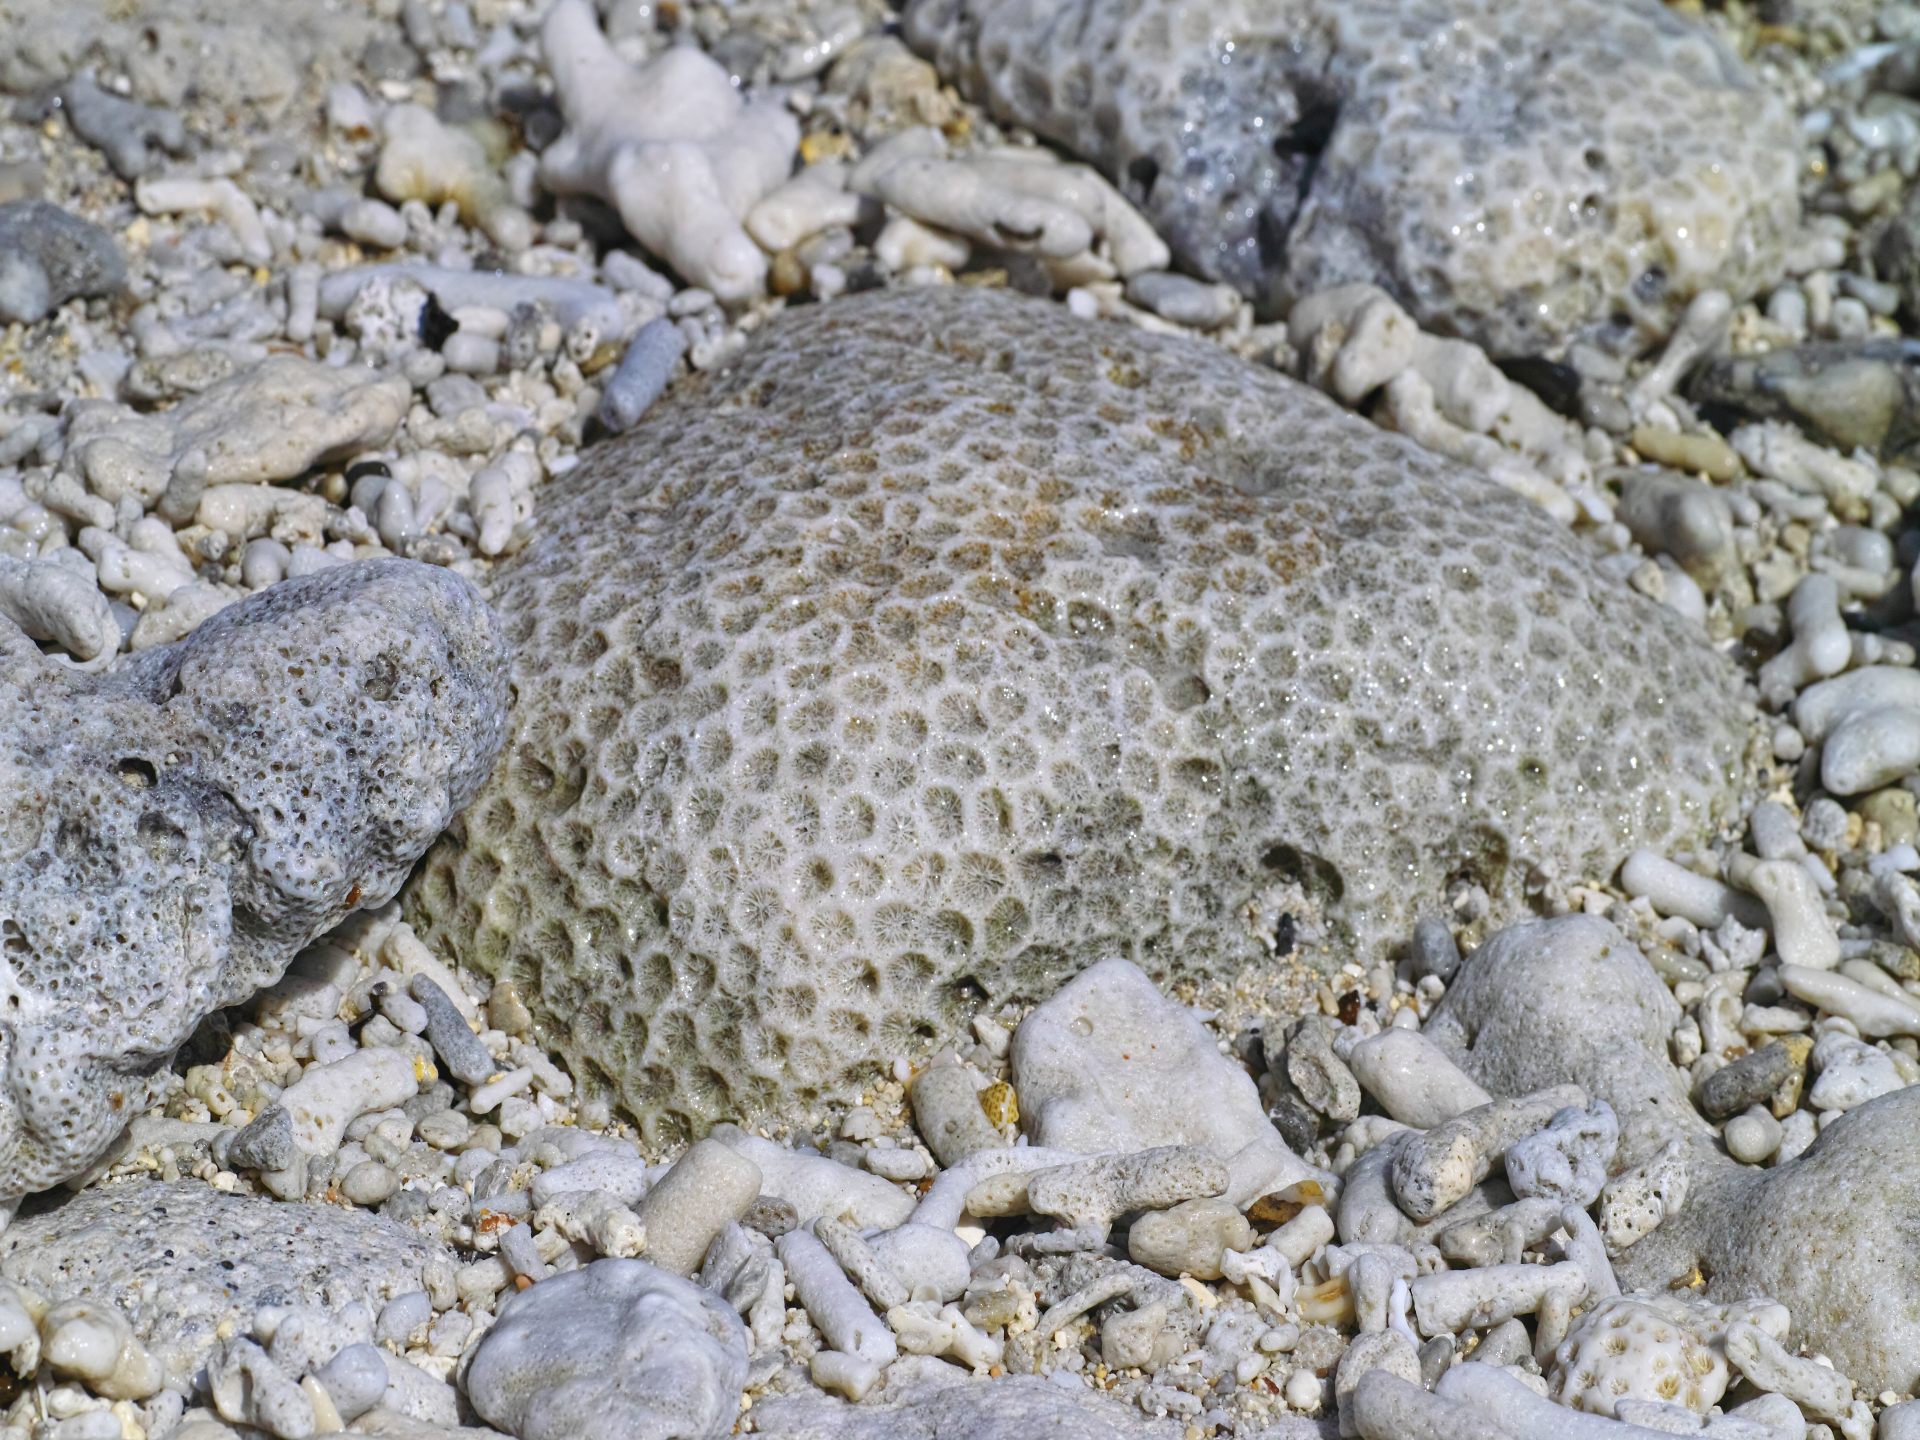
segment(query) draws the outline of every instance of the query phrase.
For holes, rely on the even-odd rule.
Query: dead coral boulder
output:
[[[1549,13],[1503,0],[1258,0],[1224,9],[1172,0],[916,0],[905,17],[907,37],[999,116],[1026,125],[1101,166],[1150,217],[1185,265],[1273,307],[1333,285],[1365,280],[1386,287],[1425,327],[1474,339],[1496,353],[1532,353],[1576,333],[1615,326],[1665,332],[1695,293],[1715,287],[1750,295],[1779,277],[1798,218],[1799,139],[1791,110],[1705,28],[1653,0],[1561,0]]]
[[[16,631],[0,651],[0,1052],[0,1201],[44,1188],[84,1170],[146,1101],[148,1083],[203,1017],[278,979],[300,946],[356,908],[389,900],[423,850],[479,788],[500,748],[505,722],[505,655],[496,623],[475,589],[461,577],[414,562],[393,560],[343,566],[270,588],[221,612],[182,642],[142,653],[104,675],[85,675],[42,655]]]
[[[545,492],[540,536],[490,582],[516,648],[514,731],[503,770],[410,889],[410,916],[435,945],[515,981],[588,1088],[617,1091],[648,1124],[682,1127],[814,1102],[876,1064],[958,1030],[979,1001],[1046,994],[1091,961],[1121,953],[1153,973],[1227,977],[1306,938],[1381,953],[1461,874],[1514,906],[1531,862],[1602,875],[1634,844],[1696,832],[1733,801],[1748,721],[1731,669],[1679,620],[1602,575],[1567,531],[1482,478],[1379,430],[1300,385],[1206,345],[1097,324],[1004,292],[958,289],[883,293],[778,316],[734,369],[694,381]]]

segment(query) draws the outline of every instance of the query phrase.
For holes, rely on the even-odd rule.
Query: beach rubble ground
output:
[[[1920,623],[1920,11],[1862,0],[1570,0],[1553,19],[1494,0],[1260,0],[1227,13],[1160,0],[374,1],[0,2],[0,1440],[580,1440],[584,1437],[1165,1440],[1896,1440],[1920,1435],[1920,1248]]]

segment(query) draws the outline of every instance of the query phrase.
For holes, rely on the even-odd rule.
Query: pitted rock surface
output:
[[[776,318],[734,369],[695,380],[545,493],[541,535],[491,582],[516,652],[514,728],[500,772],[409,888],[409,915],[435,945],[515,982],[576,1074],[657,1131],[810,1103],[929,1037],[954,1035],[979,1000],[1046,995],[1091,960],[1122,953],[1156,974],[1227,976],[1270,955],[1280,917],[1379,954],[1456,875],[1473,875],[1509,910],[1535,858],[1571,874],[1605,874],[1630,847],[1693,834],[1733,802],[1748,720],[1728,667],[1668,613],[1603,577],[1564,530],[1506,492],[1214,347],[1095,324],[1005,293],[958,289],[874,295]]]
[[[337,1308],[358,1299],[377,1312],[385,1298],[419,1288],[423,1266],[432,1258],[452,1259],[451,1252],[417,1232],[362,1210],[225,1194],[197,1181],[137,1182],[88,1189],[16,1220],[0,1238],[0,1276],[54,1298],[88,1298],[122,1307],[138,1334],[182,1381],[191,1376],[217,1343],[223,1322],[246,1334],[256,1312],[267,1306],[325,1303]]]
[[[223,610],[178,644],[143,652],[103,675],[84,674],[43,656],[17,632],[0,639],[0,1043],[0,1198],[36,1191],[84,1170],[146,1102],[150,1082],[203,1018],[278,979],[300,947],[357,908],[391,899],[420,853],[476,791],[499,751],[505,724],[505,667],[498,627],[475,588],[452,573],[407,560],[346,565],[279,585]]]
[[[1241,0],[1225,7],[1172,0],[916,0],[905,19],[910,40],[998,115],[1026,125],[1101,166],[1146,212],[1186,266],[1273,306],[1330,285],[1367,280],[1390,290],[1426,328],[1464,335],[1499,353],[1532,352],[1620,317],[1637,329],[1665,330],[1694,293],[1716,286],[1749,295],[1778,278],[1797,219],[1798,137],[1789,108],[1708,31],[1651,0],[1564,0],[1550,15],[1502,0]]]

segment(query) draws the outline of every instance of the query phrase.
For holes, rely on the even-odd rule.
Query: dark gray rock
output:
[[[34,324],[71,299],[108,295],[119,290],[125,282],[125,265],[115,241],[105,230],[50,203],[36,200],[22,200],[0,206],[0,322]]]
[[[1440,916],[1428,915],[1420,918],[1415,925],[1409,951],[1409,956],[1416,979],[1430,975],[1449,983],[1461,964],[1461,954],[1450,927]]]
[[[1775,1042],[1740,1058],[1712,1074],[1698,1087],[1697,1100],[1701,1111],[1714,1121],[1722,1120],[1769,1099],[1786,1080],[1794,1068],[1792,1058],[1785,1046]]]
[[[427,1013],[426,1037],[450,1074],[466,1085],[481,1084],[498,1069],[493,1058],[452,1000],[430,976],[419,974],[411,981],[409,992]]]
[[[294,1162],[295,1152],[291,1115],[282,1105],[272,1105],[258,1115],[234,1137],[228,1152],[228,1164],[234,1168],[281,1172]]]

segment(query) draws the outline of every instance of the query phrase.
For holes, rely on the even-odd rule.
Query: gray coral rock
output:
[[[1789,1342],[1826,1355],[1867,1394],[1908,1390],[1920,1374],[1920,1315],[1910,1298],[1920,1292],[1920,1241],[1913,1220],[1920,1207],[1920,1088],[1907,1088],[1865,1103],[1832,1123],[1803,1155],[1771,1169],[1757,1170],[1708,1156],[1695,1159],[1685,1208],[1615,1261],[1623,1286],[1657,1290],[1698,1268],[1708,1277],[1707,1297],[1721,1302],[1765,1294],[1787,1306],[1793,1321]]]
[[[1692,1107],[1687,1076],[1670,1062],[1667,1043],[1682,1010],[1638,949],[1610,921],[1578,915],[1514,925],[1491,936],[1464,964],[1425,1028],[1425,1033],[1470,1076],[1495,1095],[1520,1096],[1570,1082],[1611,1105],[1621,1125],[1621,1164],[1639,1163],[1672,1139],[1706,1139],[1710,1131]]]
[[[404,378],[373,373],[362,367],[330,366],[298,355],[276,354],[164,411],[152,414],[136,413],[108,401],[82,401],[71,407],[65,464],[83,478],[89,492],[113,503],[130,496],[149,508],[165,495],[183,459],[194,455],[196,482],[214,486],[288,480],[323,462],[340,459],[386,442],[407,413],[412,391]],[[200,508],[200,522],[221,527],[220,490],[215,489]]]
[[[1711,1132],[1688,1103],[1686,1075],[1669,1061],[1665,1043],[1680,1010],[1637,948],[1605,920],[1582,916],[1516,925],[1492,937],[1470,957],[1425,1029],[1466,1071],[1497,1094],[1517,1095],[1558,1083],[1577,1083],[1613,1106],[1622,1123],[1621,1165],[1643,1161],[1674,1140],[1688,1179],[1684,1205],[1614,1261],[1623,1288],[1659,1291],[1699,1267],[1713,1301],[1735,1301],[1765,1294],[1789,1307],[1793,1343],[1827,1355],[1868,1393],[1908,1388],[1920,1372],[1920,1315],[1897,1297],[1920,1293],[1920,1252],[1911,1221],[1920,1204],[1920,1088],[1905,1089],[1861,1105],[1830,1126],[1803,1156],[1765,1171],[1737,1165],[1718,1152]]]
[[[103,152],[116,174],[127,180],[134,180],[159,167],[163,153],[180,154],[188,147],[185,126],[177,113],[164,107],[140,105],[100,88],[89,75],[76,75],[64,86],[62,97],[68,122],[80,137]]]
[[[1042,997],[1091,961],[1120,953],[1155,973],[1226,977],[1272,956],[1275,927],[1382,952],[1462,874],[1514,906],[1530,861],[1604,875],[1630,846],[1696,833],[1732,803],[1749,720],[1729,667],[1671,615],[1604,577],[1568,533],[1501,489],[1362,421],[1302,386],[1204,344],[1078,321],[1061,308],[998,292],[959,288],[869,295],[775,318],[735,368],[694,380],[544,493],[541,533],[490,584],[516,647],[514,730],[501,772],[409,889],[409,914],[436,946],[516,983],[588,1089],[613,1090],[648,1127],[696,1128],[724,1116],[802,1108],[929,1037],[954,1035],[982,998]]]
[[[376,1312],[390,1296],[420,1288],[423,1267],[432,1259],[452,1263],[453,1254],[432,1239],[365,1211],[225,1194],[199,1182],[135,1182],[88,1189],[19,1219],[0,1237],[0,1277],[51,1297],[93,1299],[124,1308],[140,1338],[179,1379],[190,1378],[218,1343],[222,1325],[246,1334],[256,1312],[266,1307],[326,1303],[338,1308],[360,1299]]]
[[[378,561],[339,567],[273,587],[221,612],[180,643],[142,653],[106,674],[86,675],[42,655],[18,633],[0,637],[0,995],[0,1200],[44,1188],[86,1169],[145,1102],[151,1081],[203,1017],[278,979],[301,946],[355,909],[391,898],[422,851],[480,786],[499,750],[505,726],[505,662],[498,627],[476,590],[462,578],[412,561]]]
[[[524,1440],[716,1440],[733,1429],[747,1376],[748,1336],[734,1310],[717,1294],[658,1267],[638,1260],[608,1259],[543,1281],[509,1300],[473,1356],[465,1376],[468,1395],[482,1418]]]
[[[1717,286],[1747,295],[1776,279],[1797,220],[1798,137],[1791,112],[1715,36],[1653,0],[1564,0],[1545,13],[1507,0],[1257,0],[1227,11],[1170,0],[916,0],[905,17],[908,38],[998,115],[1026,125],[1100,165],[1145,210],[1186,266],[1273,306],[1326,286],[1365,280],[1388,288],[1425,327],[1463,335],[1499,353],[1528,353],[1620,317],[1663,331],[1696,292]]]
[[[37,323],[72,298],[106,296],[125,284],[125,266],[114,238],[101,228],[48,202],[25,200],[0,205],[0,323]]]

